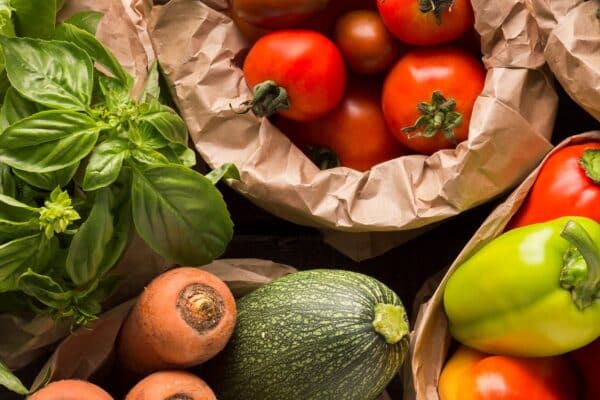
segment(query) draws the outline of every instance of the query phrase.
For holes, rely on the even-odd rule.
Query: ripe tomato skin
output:
[[[600,388],[599,384],[600,380],[600,339],[598,339],[593,342],[569,354],[575,362],[585,381],[585,393],[584,400],[589,400],[600,399]]]
[[[274,81],[281,87],[286,89],[290,105],[290,109],[279,112],[286,117],[298,121],[310,121],[318,118],[330,111],[339,103],[343,96],[346,84],[346,74],[345,67],[341,54],[330,39],[317,32],[305,30],[282,30],[270,33],[259,39],[251,49],[246,58],[243,69],[246,82],[251,90],[259,83],[270,80]]]
[[[441,400],[574,400],[579,399],[579,389],[577,377],[574,368],[567,358],[562,356],[539,358],[524,358],[488,355],[461,346],[447,363],[441,375],[439,391]]]
[[[229,0],[230,8],[243,20],[258,27],[272,29],[292,28],[309,19],[327,7],[330,0]]]
[[[440,15],[440,24],[433,12],[421,12],[420,7],[421,2],[439,5],[440,0],[377,0],[378,9],[386,26],[399,40],[412,45],[434,45],[449,42],[457,38],[474,25],[474,17],[472,8],[469,0],[455,0],[450,8],[446,8]]]
[[[527,198],[509,224],[508,229],[546,221],[567,215],[582,216],[593,219],[600,223],[600,186],[594,183],[586,174],[579,161],[585,150],[600,149],[599,141],[567,146],[557,151],[548,158],[541,168]]]
[[[413,50],[405,54],[391,70],[385,80],[382,99],[382,108],[390,130],[403,145],[421,154],[431,154],[438,150],[456,147],[440,130],[434,137],[413,137],[423,129],[406,135],[401,129],[413,126],[421,114],[417,108],[418,103],[429,102],[434,91],[440,91],[445,97],[456,101],[456,109],[463,117],[463,124],[453,130],[456,143],[466,140],[468,136],[469,123],[474,103],[483,90],[485,75],[484,68],[476,58],[461,50],[452,47],[426,48]]]
[[[396,59],[398,52],[398,46],[393,37],[387,30],[377,12],[368,10],[356,10],[345,14],[337,20],[334,35],[334,40],[341,52],[349,68],[358,73],[368,74],[381,72],[389,68]]]
[[[248,42],[253,43],[266,34],[271,32],[271,30],[254,25],[241,18],[237,13],[235,9],[230,9],[230,16],[233,21],[238,29],[242,34]]]
[[[330,149],[339,157],[341,165],[360,171],[366,171],[378,164],[407,153],[394,138],[387,128],[380,107],[378,86],[367,83],[353,82],[349,86],[345,97],[334,110],[317,120],[304,125],[283,120],[279,121],[275,124],[297,145],[304,150],[308,146],[322,146]]]

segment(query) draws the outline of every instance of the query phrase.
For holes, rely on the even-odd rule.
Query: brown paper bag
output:
[[[540,168],[538,166],[508,198],[505,202],[498,206],[486,220],[461,252],[448,271],[438,283],[437,288],[428,302],[421,305],[411,338],[409,361],[404,366],[405,400],[439,400],[437,389],[439,376],[443,367],[451,340],[447,326],[447,320],[443,310],[443,295],[445,284],[453,271],[479,249],[500,234],[524,201],[535,180]],[[600,142],[600,131],[596,131],[571,137],[560,144],[556,149],[560,149],[566,145],[594,140]]]
[[[148,10],[142,0],[67,0],[59,16],[60,21],[79,11],[92,10],[102,12],[104,15],[98,27],[97,36],[115,55],[123,65],[135,78],[136,88],[141,88],[146,79],[148,66],[155,60],[146,25],[147,18],[143,17]],[[20,369],[47,351],[48,347],[68,334],[68,324],[63,324],[57,327],[49,317],[38,317],[31,320],[25,320],[9,315],[0,315],[0,359],[12,369]],[[117,267],[117,271],[127,271],[127,278],[112,302],[121,302],[123,298],[129,298],[136,293],[151,279],[165,269],[165,261],[159,257],[138,237],[134,237],[133,241]]]
[[[457,149],[440,151],[431,156],[412,155],[385,162],[364,173],[343,167],[321,171],[272,124],[251,114],[239,115],[231,110],[252,97],[236,59],[248,45],[225,12],[226,1],[174,0],[157,10],[151,32],[154,48],[178,106],[183,115],[199,153],[212,168],[230,162],[235,163],[241,172],[241,180],[229,182],[232,187],[256,204],[289,221],[327,231],[326,239],[339,250],[356,259],[375,256],[416,235],[429,226],[493,198],[522,180],[551,148],[549,141],[555,116],[557,98],[545,70],[537,26],[523,0],[507,0],[491,5],[485,0],[472,0],[476,16],[476,28],[481,36],[485,64],[488,70],[485,88],[475,104],[468,141],[460,144]]]
[[[596,14],[600,6],[600,2],[596,0],[528,0],[541,31],[544,46],[544,54],[550,68],[567,93],[583,108],[600,121],[600,20]]]

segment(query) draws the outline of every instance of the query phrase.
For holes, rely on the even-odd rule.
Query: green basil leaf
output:
[[[222,196],[210,181],[203,176],[187,168],[177,165],[164,165],[150,168],[144,171],[134,170],[132,190],[132,214],[137,231],[150,247],[164,257],[180,264],[189,265],[201,265],[209,262],[223,253],[233,234],[233,224]]]
[[[95,120],[83,114],[65,110],[52,110],[41,112],[14,124],[0,135],[0,161],[14,168],[31,172],[49,172],[63,169],[78,162],[89,154],[93,148],[98,138],[100,128]]]
[[[147,122],[151,125],[166,139],[171,142],[187,145],[188,137],[187,129],[184,122],[178,114],[170,108],[164,105],[158,103],[154,103],[148,112],[140,117],[140,120]]]
[[[109,77],[99,72],[98,74],[98,85],[104,98],[103,101],[106,107],[109,111],[118,112],[129,106],[130,99],[129,88],[123,86],[117,79]]]
[[[70,183],[78,169],[80,164],[77,162],[63,169],[45,173],[33,173],[16,169],[12,169],[15,175],[30,185],[44,190],[51,191],[58,187],[64,187]]]
[[[13,9],[10,3],[10,0],[0,0],[0,34],[6,36],[11,37],[15,36],[15,32],[14,25],[12,19],[12,15]]]
[[[116,209],[117,214],[114,222],[115,224],[113,235],[110,241],[106,246],[103,259],[99,267],[99,276],[103,276],[115,266],[127,248],[129,244],[132,235],[131,204],[129,201]]]
[[[105,278],[101,281],[97,287],[93,292],[89,293],[87,297],[96,301],[100,302],[104,301],[114,294],[120,284],[125,279],[122,277],[113,275]]]
[[[3,61],[2,61],[2,65],[0,67],[0,101],[4,102],[4,98],[8,89],[12,87],[9,80],[5,70],[4,71],[4,66]],[[3,56],[1,50],[0,52],[0,60],[2,60],[3,60]],[[1,134],[1,129],[0,132]]]
[[[138,125],[137,130],[139,134],[141,146],[149,148],[154,149],[159,149],[163,148],[167,146],[171,143],[160,134],[153,126],[148,123],[143,122]]]
[[[224,164],[220,167],[211,171],[205,176],[214,184],[218,183],[222,179],[230,179],[239,180],[240,178],[239,170],[237,168],[234,164],[228,163],[229,164]]]
[[[8,127],[13,124],[38,112],[39,110],[36,104],[21,96],[15,89],[11,87],[7,91],[5,95],[3,105],[0,111],[0,132],[4,131]]]
[[[75,44],[85,51],[92,59],[105,68],[116,78],[120,81],[123,86],[130,88],[133,86],[133,79],[124,69],[119,62],[99,40],[92,34],[83,29],[77,27],[68,23],[62,23],[56,30],[56,38],[62,40]]]
[[[85,191],[93,191],[110,185],[116,180],[120,173],[124,159],[128,156],[128,141],[118,138],[111,138],[99,144],[92,152],[86,169],[82,186]]]
[[[6,69],[8,77],[13,87],[23,96],[35,102],[51,108],[62,109],[85,110],[90,105],[93,86],[93,64],[88,55],[81,49],[72,43],[25,38],[8,38],[0,36],[0,41],[6,60]]]
[[[162,148],[158,150],[172,163],[176,164],[180,164],[189,167],[193,167],[196,163],[196,155],[194,151],[188,147],[184,145],[177,143],[169,143],[168,147]]]
[[[41,241],[41,234],[37,234],[16,239],[4,244],[0,245],[0,292],[14,291],[19,289],[17,281],[21,271],[27,268],[26,264],[34,257],[39,245]]]
[[[38,208],[32,207],[24,203],[17,200],[12,197],[0,194],[0,218],[8,220],[19,221],[23,221],[31,219],[39,210]]]
[[[39,274],[30,269],[29,269],[19,277],[18,282],[19,287],[23,292],[50,307],[58,309],[63,309],[67,307],[71,304],[72,294],[70,291],[66,291],[56,282],[50,277],[46,275]]]
[[[153,100],[158,100],[160,96],[159,74],[157,61],[155,61],[150,68],[148,73],[148,77],[145,84],[144,88],[140,97],[140,102],[144,103]]]
[[[29,391],[22,383],[10,370],[7,366],[0,362],[0,385],[15,393],[23,395],[29,394]]]
[[[97,27],[103,16],[103,14],[99,12],[93,11],[83,11],[75,14],[70,17],[66,20],[64,22],[75,26],[88,32],[93,35],[97,34],[96,33]]]
[[[78,230],[71,242],[66,262],[66,270],[70,278],[76,285],[81,286],[99,277],[98,276],[99,268],[103,260],[105,248],[112,238],[114,230],[113,217],[111,213],[110,200],[110,189],[102,189],[97,194],[92,209],[87,219]]]
[[[0,163],[0,193],[14,198],[17,197],[17,181],[13,175],[10,168],[6,165]]]
[[[45,0],[41,1],[23,0],[11,0],[11,4],[15,11],[15,23],[18,34],[22,36],[45,39],[51,39],[54,34],[56,16],[58,9],[56,0]]]
[[[167,164],[171,163],[164,155],[157,151],[149,148],[138,147],[133,149],[132,149],[131,153],[133,158],[137,161],[146,165]]]

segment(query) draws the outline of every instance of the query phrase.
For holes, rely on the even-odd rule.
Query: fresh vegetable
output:
[[[293,27],[317,14],[320,11],[326,8],[330,0],[229,0],[231,9],[243,20],[251,24],[259,27],[272,29],[289,28]]]
[[[237,178],[235,169],[228,165],[205,177],[191,170],[195,156],[187,146],[188,135],[184,123],[174,110],[159,102],[158,70],[155,64],[140,96],[132,96],[133,79],[106,48],[91,33],[98,21],[97,14],[81,13],[50,30],[57,40],[0,37],[0,45],[6,60],[6,75],[11,85],[6,92],[0,114],[0,169],[2,173],[0,247],[0,291],[35,314],[48,314],[58,319],[70,318],[75,325],[86,324],[101,311],[101,304],[114,290],[119,282],[110,272],[127,247],[134,227],[139,235],[159,254],[177,263],[207,263],[222,253],[232,236],[232,224],[225,203],[213,184],[222,177]]]
[[[452,41],[474,26],[474,18],[473,11],[469,0],[377,0],[378,9],[386,26],[397,38],[406,43],[414,45],[434,45]]]
[[[419,153],[431,154],[441,149],[452,148],[468,138],[469,124],[474,103],[483,90],[485,73],[481,63],[472,56],[456,48],[446,47],[414,50],[406,53],[392,69],[385,80],[382,98],[383,113],[392,132],[403,145]]]
[[[349,68],[355,72],[367,74],[382,72],[392,66],[398,55],[398,47],[392,35],[388,32],[376,11],[366,10],[355,10],[344,15],[337,21],[334,36],[334,40]]]
[[[240,32],[250,43],[254,43],[261,37],[272,31],[272,30],[254,25],[243,19],[238,15],[235,9],[230,9],[230,16],[233,21]]]
[[[227,286],[218,277],[197,268],[183,267],[171,270],[154,279],[141,295],[127,319],[120,333],[117,349],[117,354],[122,366],[126,371],[142,375],[152,372],[169,368],[185,368],[203,363],[214,356],[224,348],[233,331],[236,317],[236,307],[234,298]]]
[[[450,277],[445,287],[444,304],[451,333],[459,342],[487,353],[529,357],[550,356],[565,353],[583,346],[600,336],[600,305],[598,301],[600,276],[600,225],[591,219],[580,217],[564,217],[547,222],[521,227],[504,233],[484,246],[461,265]]]
[[[182,371],[163,371],[154,373],[146,377],[134,386],[126,396],[124,400],[216,400],[214,393],[206,383],[200,378],[188,372]]]
[[[406,355],[409,338],[409,328],[406,314],[398,296],[377,280],[361,274],[337,270],[314,270],[300,272],[278,279],[238,300],[238,323],[231,341],[223,352],[209,365],[208,372],[215,373],[209,382],[220,400],[300,400],[336,400],[343,399],[374,400],[397,373]]]
[[[543,164],[527,198],[509,225],[509,229],[513,228],[546,221],[567,215],[576,215],[590,218],[600,222],[600,174],[600,143],[596,142],[570,145],[555,151]]]
[[[577,377],[571,364],[563,357],[533,358],[518,358],[490,355],[462,346],[456,352],[448,361],[441,373],[438,390],[441,400],[577,400],[579,392]]]
[[[279,112],[286,117],[298,121],[308,121],[317,119],[333,109],[342,99],[346,83],[345,67],[341,54],[330,39],[319,33],[306,30],[283,30],[268,34],[259,39],[251,49],[244,63],[244,74],[247,84],[253,90],[254,98],[248,105],[258,116],[269,116]]]
[[[334,110],[323,117],[313,122],[302,124],[290,121],[280,120],[277,124],[298,146],[306,151],[320,168],[328,168],[340,165],[361,171],[365,171],[380,163],[390,160],[402,155],[406,152],[387,128],[379,102],[379,89],[371,82],[352,81],[342,101]]]
[[[56,381],[49,384],[32,395],[27,398],[30,400],[107,400],[113,400],[113,398],[101,388],[91,383],[82,380],[66,379],[64,380]]]
[[[583,377],[585,382],[584,396],[584,400],[591,400],[600,399],[600,387],[598,383],[600,380],[600,339],[597,339],[586,346],[576,350],[572,353],[570,355],[577,365],[579,371]]]

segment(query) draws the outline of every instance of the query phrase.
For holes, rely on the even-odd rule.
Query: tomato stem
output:
[[[596,245],[593,240],[583,226],[577,222],[569,220],[559,235],[570,242],[572,246],[565,255],[563,268],[561,272],[560,281],[561,287],[571,291],[572,300],[580,310],[582,310],[592,305],[597,298],[600,291],[600,256]]]
[[[427,13],[432,12],[436,19],[436,23],[440,26],[442,22],[441,18],[444,11],[451,8],[454,3],[454,0],[418,0],[419,8],[422,13]]]
[[[403,128],[402,132],[407,134],[409,138],[416,137],[420,137],[431,138],[441,131],[453,145],[457,145],[454,133],[454,129],[460,127],[464,121],[461,113],[455,111],[456,103],[454,99],[447,99],[438,91],[434,91],[430,103],[423,102],[418,104],[417,108],[422,115],[417,120],[413,126]]]
[[[268,117],[282,110],[287,110],[291,107],[286,89],[280,86],[275,82],[271,80],[267,80],[256,85],[253,89],[253,99],[243,103],[241,111],[236,111],[237,113],[242,114],[249,112],[251,109],[258,117]]]
[[[337,154],[330,149],[326,147],[320,146],[307,146],[307,150],[309,157],[313,162],[320,170],[324,170],[333,168],[341,166],[340,160]]]

